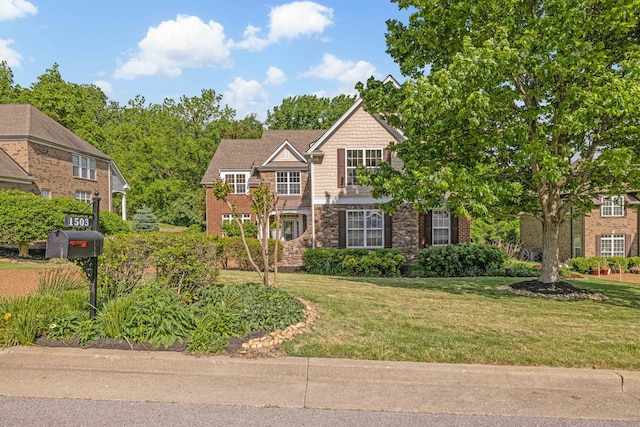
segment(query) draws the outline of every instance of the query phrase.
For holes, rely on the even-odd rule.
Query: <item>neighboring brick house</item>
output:
[[[111,158],[31,105],[23,104],[2,104],[0,108],[0,189],[13,189],[36,193],[47,198],[62,196],[68,196],[90,203],[94,192],[99,192],[102,201],[101,210],[112,210],[113,193],[122,193],[122,215],[126,219],[126,192],[129,187],[123,176]]]
[[[593,200],[596,206],[587,217],[581,218],[568,219],[562,223],[559,238],[559,256],[561,261],[576,257],[587,257],[600,256],[604,257],[617,256],[627,257],[640,255],[640,217],[638,213],[640,202],[637,192],[631,192],[623,195],[610,197],[602,196]],[[520,230],[522,247],[535,253],[542,253],[542,226],[540,222],[530,217],[522,216],[520,222]]]
[[[201,182],[206,188],[207,233],[220,235],[223,221],[231,221],[231,215],[224,201],[217,201],[210,186],[220,178],[229,182],[235,191],[231,201],[238,206],[237,214],[244,214],[245,220],[252,220],[247,192],[261,181],[273,183],[281,201],[286,201],[282,218],[286,266],[300,266],[302,262],[301,252],[306,248],[399,248],[408,258],[413,258],[419,249],[429,245],[470,241],[470,222],[468,218],[458,219],[444,210],[435,210],[426,215],[419,214],[409,205],[403,205],[393,216],[382,213],[377,204],[385,200],[373,199],[369,188],[357,184],[356,167],[361,164],[373,169],[380,161],[389,161],[394,167],[400,167],[402,162],[385,149],[391,141],[401,141],[405,137],[378,117],[365,111],[360,98],[327,130],[266,130],[261,139],[245,140],[222,139]]]

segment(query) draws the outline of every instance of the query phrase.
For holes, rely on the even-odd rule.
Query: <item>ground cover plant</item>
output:
[[[152,256],[164,261],[158,264],[159,268],[165,266],[167,256],[183,266],[186,272],[169,274],[163,272],[131,280],[132,274],[125,274],[110,281],[99,282],[98,304],[95,319],[89,319],[88,310],[89,290],[87,282],[79,268],[68,265],[41,271],[37,291],[27,296],[0,298],[0,347],[32,344],[120,348],[185,350],[192,353],[219,353],[228,349],[231,337],[239,339],[283,328],[304,320],[303,304],[294,297],[276,288],[250,283],[227,286],[214,281],[216,275],[203,275],[199,269],[202,259],[186,260],[182,255],[182,238],[155,236],[162,242],[161,249],[146,248]],[[185,287],[184,283],[192,283],[188,272],[211,279],[209,283],[198,282],[198,286]],[[118,259],[118,251],[112,251],[110,260]],[[117,284],[118,280],[128,280],[127,285]],[[135,262],[128,267],[136,267]]]
[[[578,287],[606,297],[599,301],[587,298],[547,298],[521,295],[503,287],[520,282],[523,278],[491,277],[457,278],[362,278],[295,274],[282,274],[282,289],[313,303],[319,311],[319,317],[314,323],[314,331],[283,344],[288,356],[343,358],[450,363],[471,363],[509,365],[533,365],[640,370],[640,323],[638,317],[640,306],[640,285],[606,281],[593,278],[586,280],[566,280]],[[226,283],[244,283],[250,276],[247,272],[223,271],[220,279]]]

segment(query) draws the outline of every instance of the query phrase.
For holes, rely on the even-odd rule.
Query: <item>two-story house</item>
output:
[[[470,222],[468,218],[457,218],[443,209],[434,210],[425,215],[417,213],[410,204],[403,205],[394,215],[387,215],[379,207],[380,200],[372,197],[370,188],[358,184],[357,171],[359,164],[373,170],[383,161],[391,162],[394,167],[401,168],[401,161],[385,149],[391,141],[400,141],[405,137],[380,118],[365,111],[362,100],[358,99],[328,130],[266,130],[261,139],[239,140],[222,139],[201,182],[206,188],[207,233],[221,236],[223,223],[233,219],[224,201],[216,200],[211,188],[213,183],[221,178],[231,185],[234,193],[229,199],[238,209],[243,221],[253,221],[247,195],[260,181],[271,183],[284,207],[282,219],[282,234],[285,241],[285,266],[302,266],[301,252],[307,248],[398,248],[409,258],[414,258],[419,249],[426,246],[470,241]]]
[[[605,257],[618,256],[625,257],[638,256],[640,252],[640,217],[638,210],[640,203],[637,192],[630,192],[626,194],[615,196],[599,196],[593,200],[595,207],[587,217],[570,219],[569,215],[561,225],[559,240],[559,254],[561,262],[576,257],[587,257],[600,256]],[[520,221],[520,230],[522,247],[536,253],[542,253],[542,226],[540,222],[530,217],[523,216]]]
[[[0,189],[7,190],[11,189],[32,192],[46,198],[61,196],[69,196],[85,202],[91,202],[93,193],[98,192],[102,200],[101,209],[113,211],[113,193],[121,193],[122,217],[126,219],[126,192],[129,186],[113,160],[104,153],[90,144],[31,105],[23,104],[0,104]]]

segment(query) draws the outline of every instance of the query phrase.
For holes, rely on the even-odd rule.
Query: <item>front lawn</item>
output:
[[[594,279],[571,281],[576,286],[606,295],[608,299],[601,301],[587,299],[565,300],[526,297],[498,287],[518,282],[523,278],[461,278],[439,279],[381,278],[356,278],[295,274],[280,274],[281,289],[316,304],[320,317],[314,323],[314,331],[285,344],[287,355],[294,356],[432,362],[516,365],[536,365],[640,370],[640,285],[605,281]],[[255,273],[222,270],[219,280],[224,283],[242,283],[255,280]]]

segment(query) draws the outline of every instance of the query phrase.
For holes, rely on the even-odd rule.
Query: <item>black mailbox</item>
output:
[[[65,258],[69,259],[82,258],[88,258],[100,256],[103,251],[103,235],[96,231],[82,231],[60,230],[55,230],[48,235],[45,258]]]

